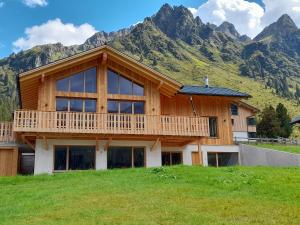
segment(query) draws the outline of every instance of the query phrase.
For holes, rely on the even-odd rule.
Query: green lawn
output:
[[[276,150],[288,152],[292,153],[296,153],[300,154],[300,146],[291,145],[287,145],[271,144],[266,144],[260,143],[258,144],[253,144],[256,146],[270,149],[274,149]]]
[[[31,177],[24,177],[0,178],[0,224],[41,224],[45,225],[66,224],[107,224],[149,225],[160,224],[213,224],[220,225],[257,224],[300,225],[300,168],[242,167],[218,168],[210,168],[178,166],[170,168],[114,170],[99,172],[93,171],[56,174],[52,176],[46,175]]]

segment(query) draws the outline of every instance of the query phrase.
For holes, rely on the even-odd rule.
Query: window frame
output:
[[[166,154],[170,155],[168,156],[170,161],[170,165],[163,165],[163,161],[162,164],[162,166],[169,166],[178,165],[182,165],[183,163],[183,152],[179,151],[161,151],[161,161],[162,159],[162,154]],[[179,161],[182,161],[178,164],[173,164],[172,155],[173,154],[180,154],[180,158],[181,160]]]
[[[144,146],[125,146],[111,145],[113,146],[109,146],[109,147],[124,148],[122,147],[127,148],[131,148],[131,167],[125,168],[123,169],[138,168],[146,168],[147,166],[147,154],[146,147]],[[139,149],[137,148],[143,149],[144,153],[144,166],[142,167],[135,167],[134,164],[134,149]],[[108,154],[107,157],[107,169],[117,169],[115,168],[109,168],[108,165]],[[108,153],[109,149],[108,147],[107,151]]]
[[[107,68],[107,94],[111,95],[115,95],[132,96],[145,96],[145,85],[138,82],[127,76],[122,74],[111,68]],[[117,93],[110,93],[109,88],[109,72],[115,73],[117,76]],[[131,94],[121,94],[120,80],[120,76],[121,77],[131,82]],[[142,88],[143,88],[143,94],[141,95],[135,95],[134,92],[134,84]]]
[[[95,148],[94,152],[95,150],[94,159],[93,157],[94,168],[87,170],[96,170],[96,158],[97,150],[96,145],[54,145],[53,148],[53,164],[52,171],[56,173],[56,172],[60,172],[77,171],[85,171],[83,170],[70,170],[69,167],[69,155],[70,146],[88,147],[93,147]],[[55,170],[55,157],[56,147],[65,147],[67,148],[66,159],[66,170]]]
[[[230,105],[230,111],[232,116],[238,116],[239,114],[239,112],[238,105],[233,103]],[[233,110],[233,107],[235,107],[237,108]],[[233,113],[234,112],[236,113]]]
[[[146,107],[145,101],[128,100],[123,100],[111,99],[107,99],[107,113],[110,114],[117,114],[134,115],[145,115],[146,113],[145,107]],[[123,102],[130,102],[131,104],[131,113],[121,113],[121,105],[120,103]],[[140,102],[144,104],[144,113],[140,113],[136,114],[135,112],[135,108],[134,103],[138,103],[136,102]],[[115,112],[112,113],[108,111],[108,106],[109,102],[117,102],[117,106],[118,110],[117,111],[119,112],[115,113]]]
[[[94,67],[90,67],[71,74],[68,74],[62,77],[55,79],[55,91],[58,92],[74,94],[74,93],[89,94],[97,94],[99,90],[98,83],[98,70],[97,66],[92,66]],[[95,69],[95,82],[96,86],[95,88],[95,92],[86,92],[86,75],[85,75],[87,71],[91,70],[94,69]],[[84,91],[80,92],[71,91],[71,77],[75,76],[81,73],[82,73],[83,73],[83,90]],[[68,79],[68,90],[58,90],[57,86],[57,82],[58,82],[65,79]]]
[[[218,117],[216,116],[212,116],[210,117],[209,118],[209,138],[219,138],[219,126],[218,128],[219,124]],[[211,119],[215,119],[216,123],[216,129],[215,136],[212,136],[211,134],[211,130],[210,121]]]
[[[80,113],[97,113],[97,106],[98,104],[97,99],[91,98],[80,98],[64,97],[56,96],[55,101],[55,111],[58,112]],[[73,100],[73,99],[77,100],[81,100],[82,102],[82,110],[83,108],[82,112],[74,111],[70,111],[71,105],[71,100]],[[58,111],[57,108],[57,99],[66,99],[68,103],[68,107],[67,105],[68,110],[66,111]],[[95,101],[96,106],[95,108],[95,112],[86,112],[86,108],[85,103],[86,105],[86,99],[87,101],[91,100]]]

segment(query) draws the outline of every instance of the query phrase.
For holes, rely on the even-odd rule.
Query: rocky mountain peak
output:
[[[226,21],[224,22],[223,22],[220,26],[216,28],[216,30],[224,33],[228,36],[234,39],[239,39],[240,37],[240,35],[233,24]]]
[[[255,41],[259,41],[267,37],[272,37],[276,39],[279,38],[283,38],[297,31],[299,29],[289,15],[285,14],[284,14],[275,22],[266,27],[263,31],[254,38]]]

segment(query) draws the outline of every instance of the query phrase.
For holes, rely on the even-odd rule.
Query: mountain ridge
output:
[[[293,26],[287,15],[267,27],[253,40],[246,36],[238,33],[233,24],[225,22],[218,26],[209,23],[204,24],[198,16],[194,18],[190,11],[183,6],[171,6],[165,3],[158,12],[150,17],[146,17],[143,22],[131,27],[108,33],[101,31],[96,33],[81,45],[65,47],[61,43],[37,46],[29,50],[14,54],[0,60],[0,108],[4,110],[0,114],[1,119],[11,119],[10,112],[17,107],[16,74],[80,52],[96,47],[105,43],[166,74],[186,84],[202,84],[202,80],[205,75],[209,75],[213,85],[220,85],[248,92],[255,97],[250,102],[261,109],[265,104],[283,101],[294,116],[299,108],[299,97],[296,90],[300,83],[300,65],[299,54],[297,50],[291,51],[295,46],[300,48],[300,40],[298,36],[299,28]],[[277,36],[283,35],[275,27],[290,24],[284,36],[285,40],[275,38],[269,41],[270,34]],[[261,98],[256,91],[268,96],[262,103],[256,99]],[[258,90],[253,90],[247,86],[254,86]]]

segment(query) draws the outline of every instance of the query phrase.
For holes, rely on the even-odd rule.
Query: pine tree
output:
[[[274,138],[276,138],[278,135],[280,131],[280,123],[276,116],[276,112],[274,108],[270,105],[270,106],[265,107],[261,114],[261,118],[257,125],[257,135],[261,137]]]
[[[281,103],[279,103],[276,108],[276,116],[280,124],[280,130],[278,134],[280,136],[286,138],[288,138],[292,132],[292,128],[290,124],[291,119],[285,106]]]

